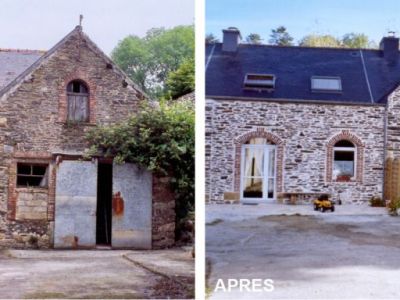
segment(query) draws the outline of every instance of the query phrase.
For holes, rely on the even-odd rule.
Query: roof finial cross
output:
[[[79,19],[79,26],[82,26],[83,16],[84,15],[80,14]]]

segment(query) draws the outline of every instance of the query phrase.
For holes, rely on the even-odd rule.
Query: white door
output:
[[[244,144],[242,150],[242,159],[241,164],[242,168],[241,173],[241,200],[264,201],[271,201],[275,199],[276,181],[276,147],[273,145],[257,144]]]

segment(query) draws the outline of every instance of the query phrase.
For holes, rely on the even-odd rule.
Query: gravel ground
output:
[[[400,299],[400,217],[389,217],[384,209],[357,205],[339,206],[336,212],[332,213],[313,212],[311,205],[271,205],[266,206],[224,205],[211,205],[206,208],[207,222],[206,235],[208,266],[208,290],[211,299],[369,299]],[[228,293],[214,291],[216,281],[221,278],[226,285],[228,279],[249,278],[272,279],[274,283],[274,292],[247,292],[236,289]],[[289,215],[282,215],[283,211]]]
[[[80,251],[38,250],[4,250],[0,252],[0,299],[18,299],[31,298],[35,299],[64,298],[117,299],[176,298],[193,298],[194,280],[194,260],[190,258],[190,251],[179,249],[172,249],[163,251],[131,251],[109,250]]]

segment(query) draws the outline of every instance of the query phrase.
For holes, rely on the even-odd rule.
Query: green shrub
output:
[[[369,201],[371,207],[385,207],[386,205],[385,201],[382,198],[378,196],[373,196]]]
[[[400,198],[395,199],[397,200],[391,200],[388,205],[389,214],[393,216],[398,216],[398,212],[397,212],[400,207]]]
[[[139,113],[130,117],[127,121],[111,126],[99,126],[91,130],[86,136],[91,147],[87,155],[101,155],[107,157],[113,157],[117,163],[128,162],[134,163],[151,171],[156,175],[167,176],[171,177],[171,187],[175,194],[176,206],[176,222],[178,230],[182,220],[188,218],[190,212],[194,210],[194,124],[195,120],[194,105],[191,101],[178,101],[174,102],[160,102],[157,106],[146,104],[142,106]]]

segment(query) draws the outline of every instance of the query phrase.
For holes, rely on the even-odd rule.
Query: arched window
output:
[[[89,90],[87,86],[83,81],[79,80],[72,80],[67,86],[68,112],[68,118],[67,116],[68,121],[83,122],[89,122]]]
[[[351,142],[347,140],[341,140],[336,142],[333,149],[333,178],[337,181],[349,181],[355,179],[356,173],[356,149],[355,145]]]
[[[327,144],[326,178],[326,182],[344,182],[348,181],[355,182],[362,182],[363,179],[364,151],[365,146],[362,140],[348,130],[343,130],[331,138],[330,139]]]

